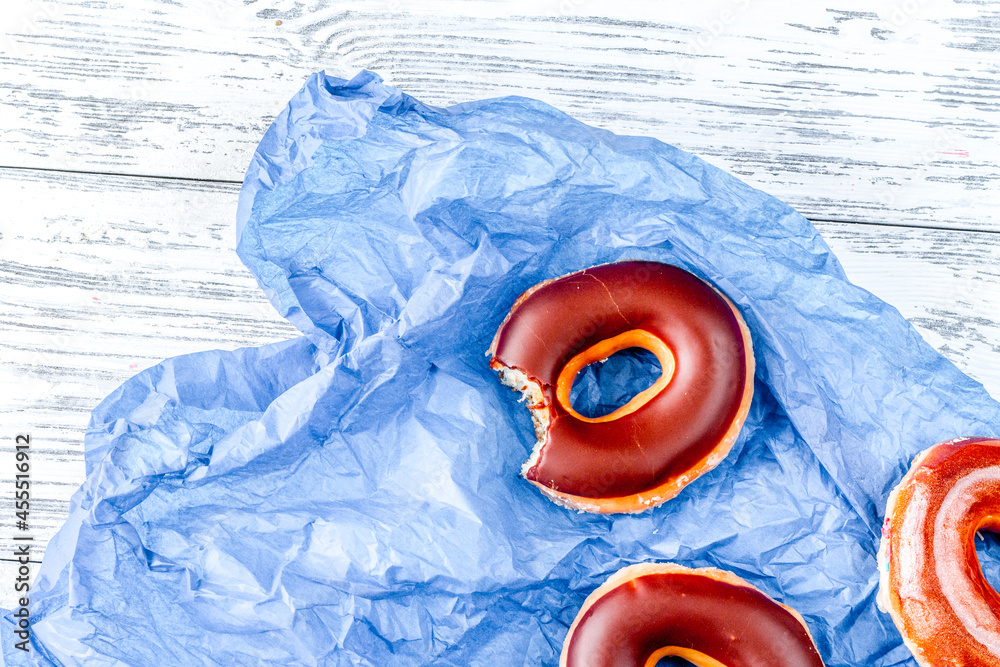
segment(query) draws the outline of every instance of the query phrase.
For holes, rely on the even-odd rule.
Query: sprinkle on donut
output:
[[[588,597],[573,623],[563,644],[559,667],[654,667],[660,659],[670,656],[680,657],[700,667],[822,667],[823,663],[802,617],[792,609],[778,603],[734,574],[713,568],[691,569],[671,563],[649,563],[630,566],[618,571]]]
[[[969,436],[930,447],[916,457],[908,473],[889,496],[879,555],[880,584],[878,600],[880,608],[889,613],[919,665],[926,666],[1000,667],[1000,595],[985,581],[975,549],[976,532],[1000,530],[1000,440]]]
[[[601,513],[640,512],[676,496],[684,486],[716,466],[731,450],[752,401],[754,362],[749,330],[732,302],[712,286],[680,268],[656,262],[630,261],[594,267],[535,285],[519,297],[496,334],[488,354],[503,383],[523,393],[533,417],[537,443],[521,474],[554,501],[573,509]],[[662,372],[654,384],[608,415],[586,418],[572,407],[569,398],[574,378],[587,365],[634,346],[655,354]]]

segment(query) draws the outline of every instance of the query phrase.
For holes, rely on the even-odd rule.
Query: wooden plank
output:
[[[897,308],[930,344],[967,374],[984,384],[994,398],[1000,399],[1000,238],[999,234],[902,228],[879,225],[816,223],[818,228],[840,260],[851,280]]]
[[[0,448],[0,554],[13,554],[12,536],[32,534],[36,559],[66,518],[70,497],[83,480],[83,439],[91,410],[109,393],[135,373],[168,357],[215,348],[232,349],[287,339],[298,333],[277,315],[235,254],[234,219],[238,189],[235,185],[0,169],[0,198],[7,212],[0,220],[0,339],[4,353],[0,362],[0,421],[4,426]],[[15,531],[13,502],[14,436],[26,432],[32,438],[32,501],[29,533]],[[0,582],[13,582],[16,564],[0,560]],[[0,607],[14,602],[12,584],[0,586]]]
[[[14,531],[11,486],[14,433],[32,434],[34,495],[32,529],[38,554],[65,519],[69,498],[83,479],[83,437],[90,410],[122,381],[165,357],[208,349],[263,344],[297,335],[273,310],[235,255],[232,220],[238,193],[237,185],[0,169],[0,200],[8,203],[8,214],[0,220],[1,339],[5,351],[0,364],[0,419],[5,425],[0,458],[0,516],[0,552],[9,554]],[[1000,310],[1000,234],[823,223],[818,225],[857,282],[898,307],[934,346],[1000,397]],[[0,561],[0,581],[12,581],[14,564]],[[13,603],[11,587],[0,586],[0,606]]]
[[[344,77],[366,67],[427,102],[443,105],[497,95],[520,94],[544,99],[585,121],[614,131],[655,136],[698,154],[787,201],[814,219],[997,230],[1000,176],[997,165],[1000,118],[1000,3],[994,1],[908,0],[831,0],[821,5],[793,1],[707,0],[699,3],[599,2],[592,0],[515,1],[480,3],[387,0],[383,3],[321,1],[273,6],[235,0],[18,2],[0,53],[0,165],[238,181],[270,120],[311,71],[324,68]]]

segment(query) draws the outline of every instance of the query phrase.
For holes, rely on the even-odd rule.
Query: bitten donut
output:
[[[778,603],[734,574],[713,568],[691,569],[671,563],[633,565],[618,571],[588,597],[573,623],[563,645],[559,667],[653,667],[665,656],[678,656],[699,667],[822,667],[823,663],[802,617],[794,610]]]
[[[1000,596],[985,580],[976,554],[975,539],[977,530],[1000,531],[1000,440],[974,436],[937,444],[918,455],[904,478],[889,496],[878,559],[880,571],[879,606],[889,613],[919,665],[926,666],[1000,667]]]
[[[491,368],[499,372],[501,382],[525,394],[538,438],[531,456],[522,468],[522,475],[558,503],[577,510],[600,513],[637,512],[670,499],[695,478],[715,467],[730,451],[749,410],[753,392],[754,359],[749,331],[735,306],[716,289],[681,268],[655,262],[630,261],[598,266],[537,284],[521,295],[500,327],[489,350]],[[588,365],[633,346],[655,353],[662,371],[657,382],[608,415],[591,418],[579,414],[570,403],[570,391],[576,374]]]

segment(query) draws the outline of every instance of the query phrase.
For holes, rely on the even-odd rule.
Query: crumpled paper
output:
[[[889,618],[876,609],[876,554],[886,497],[918,451],[956,435],[1000,434],[998,406],[981,387],[930,348],[896,310],[851,283],[813,226],[792,208],[684,152],[647,137],[618,136],[586,125],[539,101],[511,96],[435,109],[363,72],[350,81],[314,74],[267,131],[247,172],[238,212],[239,253],[277,309],[305,334],[299,339],[255,349],[212,351],[171,359],[132,378],[96,408],[86,438],[87,480],[74,497],[68,522],[51,543],[32,590],[33,660],[43,665],[556,665],[564,635],[586,595],[618,567],[657,559],[727,569],[802,613],[828,666],[915,665]],[[591,516],[558,508],[517,475],[535,440],[528,412],[488,368],[485,350],[516,296],[540,280],[621,259],[650,259],[678,265],[719,286],[739,307],[755,339],[756,394],[745,428],[729,457],[667,504],[637,516]],[[21,664],[25,655],[14,650],[10,611],[1,624],[6,663]],[[643,375],[626,370],[601,380],[627,392]],[[583,403],[605,401],[592,387],[579,395]],[[995,547],[984,551],[988,571],[996,571]]]

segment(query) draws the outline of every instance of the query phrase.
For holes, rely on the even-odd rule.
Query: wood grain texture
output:
[[[216,348],[230,349],[287,339],[298,333],[277,315],[235,254],[234,215],[238,190],[236,185],[0,169],[0,201],[5,202],[6,214],[0,217],[0,336],[4,348],[0,364],[0,422],[4,428],[0,444],[0,555],[12,554],[12,535],[32,534],[37,556],[66,518],[70,497],[84,479],[83,439],[91,410],[109,393],[140,370],[172,356]],[[15,531],[13,497],[14,435],[31,434],[32,478],[31,530],[26,534]],[[0,582],[12,582],[14,564],[0,561]],[[0,586],[0,607],[14,600],[11,586]]]
[[[121,382],[165,357],[208,349],[263,344],[297,335],[272,309],[233,252],[233,220],[239,184],[253,149],[272,119],[313,70],[348,76],[365,67],[428,103],[443,105],[515,93],[543,99],[586,122],[618,132],[654,136],[695,153],[792,204],[816,221],[855,282],[898,307],[934,346],[1000,398],[1000,222],[996,215],[1000,182],[1000,2],[992,0],[830,0],[820,5],[782,0],[710,0],[694,3],[564,0],[473,2],[414,0],[275,0],[76,0],[54,3],[17,0],[4,10],[0,47],[0,197],[8,213],[0,218],[0,423],[4,424],[0,461],[12,460],[13,434],[31,432],[34,451],[32,524],[38,554],[65,518],[69,497],[83,479],[83,436],[90,410]],[[14,532],[9,465],[0,465],[0,552],[9,553]],[[12,563],[0,560],[0,582],[12,582]],[[11,587],[0,584],[0,607],[14,602]]]
[[[911,229],[888,226],[817,222],[816,226],[839,258],[851,280],[897,308],[930,344],[967,374],[984,384],[993,397],[1000,399],[1000,235],[993,233]]]
[[[385,2],[241,2],[237,0],[136,1],[81,0],[63,3],[20,3],[2,40],[0,79],[0,165],[239,181],[254,145],[277,111],[311,71],[324,68],[343,77],[367,67],[426,102],[444,105],[497,95],[524,94],[548,101],[586,122],[620,132],[655,136],[699,155],[782,198],[814,219],[997,230],[1000,108],[1000,2],[985,0],[834,0],[821,4],[792,1],[708,0],[699,3],[603,2],[588,0],[469,3],[389,0]]]
[[[69,498],[83,480],[83,438],[90,410],[122,381],[166,357],[209,349],[266,344],[298,333],[276,314],[234,253],[233,221],[238,185],[131,177],[71,174],[0,168],[0,200],[13,203],[0,225],[0,282],[4,283],[0,321],[0,339],[6,344],[0,366],[0,386],[17,389],[0,395],[0,420],[7,434],[29,432],[34,440],[32,528],[38,554],[65,519]],[[969,374],[983,382],[996,397],[1000,392],[1000,310],[1000,234],[947,231],[822,222],[817,224],[856,282],[900,309],[932,344]],[[0,492],[0,553],[10,553],[14,530],[12,500]],[[0,465],[0,490],[11,488],[12,465]],[[13,460],[13,442],[0,442],[0,462]],[[0,561],[0,581],[12,580],[14,564]],[[0,586],[0,605],[13,603],[12,591]]]

